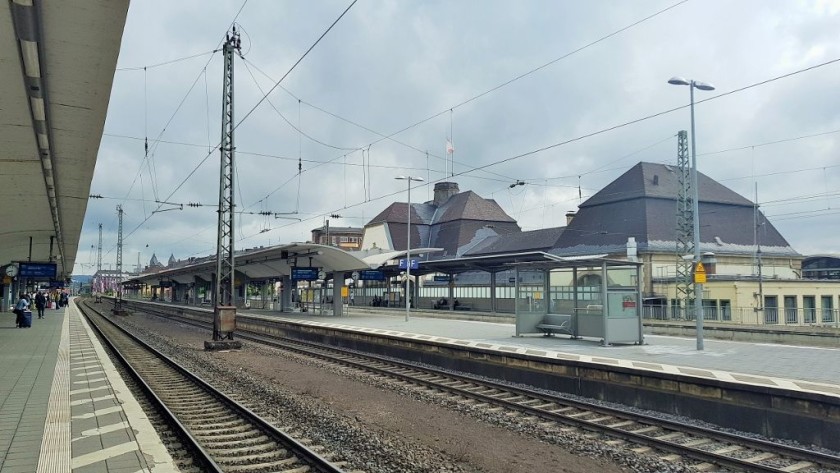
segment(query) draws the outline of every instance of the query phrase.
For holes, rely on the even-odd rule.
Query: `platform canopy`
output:
[[[316,267],[329,274],[341,274],[359,270],[369,269],[369,264],[351,253],[336,247],[310,243],[290,243],[275,246],[248,250],[236,255],[235,264],[235,273],[244,275],[253,280],[276,279],[291,275],[292,267]],[[197,278],[210,282],[216,269],[215,258],[209,257],[170,268],[165,268],[156,272],[142,274],[124,283],[129,284],[143,283],[149,285],[156,285],[161,281],[173,281],[183,284],[190,284]]]
[[[9,0],[0,7],[0,165],[0,267],[16,261],[56,262],[58,278],[68,278],[74,265],[96,160],[100,144],[129,3],[125,0],[48,1],[29,0]]]

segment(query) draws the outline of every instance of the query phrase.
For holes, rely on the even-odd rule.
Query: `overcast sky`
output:
[[[801,254],[837,253],[840,230],[840,61],[765,83],[760,83],[840,58],[840,1],[748,0],[630,1],[398,1],[360,0],[262,103],[257,103],[346,8],[351,0],[248,0],[237,17],[244,57],[235,60],[237,207],[242,212],[278,212],[301,221],[242,213],[236,216],[237,249],[306,240],[328,213],[342,215],[331,226],[362,226],[392,201],[406,201],[406,181],[393,180],[398,175],[421,176],[432,184],[411,189],[412,202],[429,200],[433,183],[445,179],[446,138],[453,134],[455,183],[499,203],[526,230],[564,225],[564,214],[640,161],[676,164],[676,132],[691,125],[688,107],[607,130],[689,104],[689,88],[667,84],[672,75],[714,83],[715,92],[695,91],[696,107],[698,170],[753,201],[756,187],[762,211]],[[222,55],[215,51],[244,1],[142,1],[131,2],[91,192],[103,196],[89,202],[74,273],[93,274],[99,223],[103,224],[103,268],[116,261],[117,203],[124,206],[124,266],[146,265],[154,252],[164,263],[171,253],[178,259],[215,253],[220,153],[213,150],[220,140]],[[148,137],[150,149],[146,159],[143,140]]]

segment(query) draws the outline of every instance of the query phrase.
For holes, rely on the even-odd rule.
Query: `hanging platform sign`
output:
[[[410,266],[410,270],[415,270],[419,269],[419,261],[416,259],[411,259]],[[399,269],[406,269],[406,259],[402,258],[404,259],[399,259],[398,266]]]
[[[359,272],[359,280],[378,281],[382,281],[386,280],[385,275],[382,271],[374,270],[363,270]]]
[[[43,263],[21,262],[19,264],[19,277],[56,279],[57,274],[57,265],[54,263]]]
[[[315,267],[292,267],[291,270],[291,279],[294,281],[313,281],[318,279],[319,268]]]

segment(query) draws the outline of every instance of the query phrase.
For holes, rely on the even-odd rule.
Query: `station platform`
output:
[[[72,304],[61,310],[47,309],[43,320],[34,315],[31,328],[15,328],[15,314],[9,312],[0,312],[0,473],[60,472],[174,472],[178,471],[162,442],[77,308]]]
[[[407,323],[404,311],[384,309],[378,312],[366,309],[355,312],[351,306],[347,312],[339,317],[297,312],[288,313],[254,310],[242,310],[241,314],[259,314],[306,323],[411,338],[433,337],[435,342],[478,347],[483,349],[533,354],[538,353],[545,357],[601,364],[720,380],[729,382],[788,389],[840,397],[840,349],[789,345],[714,340],[705,338],[703,351],[696,350],[696,339],[645,334],[645,345],[621,345],[603,346],[598,339],[572,339],[567,335],[543,336],[538,334],[515,337],[514,324],[457,319],[424,317],[422,312],[412,313]]]

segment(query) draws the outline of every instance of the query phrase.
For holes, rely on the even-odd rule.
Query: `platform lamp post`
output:
[[[691,142],[692,165],[691,176],[693,191],[693,198],[692,209],[695,282],[695,296],[696,340],[697,351],[702,351],[704,347],[703,338],[703,328],[704,316],[702,304],[703,284],[697,282],[697,267],[701,263],[700,250],[699,209],[699,188],[697,168],[694,111],[694,89],[709,91],[715,90],[714,86],[708,83],[676,77],[672,77],[667,83],[674,85],[687,85],[690,89]]]
[[[411,197],[410,190],[412,181],[421,182],[425,180],[421,177],[405,176],[396,176],[396,180],[407,180],[408,195],[407,198],[408,202],[407,207],[407,221],[406,266],[406,306],[405,321],[408,322],[410,317],[410,305],[411,301],[410,288],[410,276],[411,260],[410,256],[411,246],[411,229],[410,225],[411,219]]]

